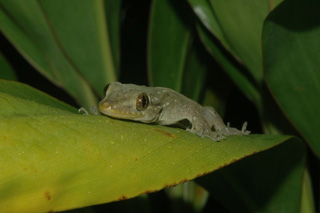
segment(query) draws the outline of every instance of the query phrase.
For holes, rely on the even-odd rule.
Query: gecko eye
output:
[[[104,93],[105,95],[107,91],[110,84],[107,84],[104,88]]]
[[[138,111],[142,111],[146,109],[148,107],[149,103],[149,99],[147,94],[143,93],[142,93],[138,95],[136,103],[136,108]]]

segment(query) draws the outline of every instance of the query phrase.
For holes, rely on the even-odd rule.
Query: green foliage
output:
[[[122,42],[134,36],[120,32],[127,27],[126,22],[136,12],[139,1],[83,0],[56,1],[44,0],[0,0],[0,30],[6,38],[33,68],[54,84],[62,88],[81,106],[88,108],[95,105],[103,95],[103,88],[107,83],[118,80],[134,83],[131,77],[122,78],[146,67],[150,85],[170,87],[197,101],[229,106],[226,116],[236,114],[239,118],[227,117],[233,122],[249,121],[249,129],[254,129],[259,135],[231,137],[219,143],[204,139],[178,128],[143,124],[117,120],[101,116],[86,116],[78,114],[76,109],[29,86],[16,82],[0,80],[0,160],[2,164],[0,171],[0,210],[41,212],[66,210],[135,197],[142,193],[156,191],[205,175],[195,181],[203,187],[192,184],[188,185],[189,195],[185,196],[185,186],[166,191],[170,198],[164,199],[171,205],[160,205],[162,197],[152,202],[152,196],[136,198],[146,212],[172,205],[172,211],[183,211],[189,204],[198,212],[204,210],[223,210],[246,212],[315,212],[314,198],[319,196],[314,181],[319,179],[317,166],[320,149],[319,141],[320,93],[319,57],[320,49],[320,3],[315,0],[260,1],[246,0],[176,0],[154,0],[148,5],[149,21],[148,26],[140,26],[138,21],[134,28],[147,33],[146,49],[139,49],[127,59],[121,56],[125,53],[130,53],[130,45],[125,46]],[[0,79],[16,80],[14,69],[19,80],[25,82],[20,73],[28,71],[17,69],[16,58],[2,48],[5,57],[0,57]],[[131,67],[126,64],[140,59],[140,54],[148,62],[141,67]],[[204,188],[210,195],[195,194]],[[120,201],[118,205],[133,205],[128,201]],[[113,204],[100,206],[109,210]],[[306,152],[306,144],[312,152]],[[54,90],[55,97],[62,99]],[[296,136],[285,136],[279,132]],[[214,201],[220,205],[209,205]],[[270,132],[277,135],[265,135]],[[291,128],[297,131],[286,131]]]
[[[64,88],[82,105],[88,107],[94,105],[97,100],[92,89],[93,88],[101,95],[106,82],[116,80],[115,70],[107,28],[103,2],[101,1],[84,1],[80,4],[79,1],[57,2],[49,1],[45,0],[41,1],[33,1],[5,0],[0,2],[1,6],[0,15],[0,20],[1,30],[4,34],[35,68],[55,84]]]

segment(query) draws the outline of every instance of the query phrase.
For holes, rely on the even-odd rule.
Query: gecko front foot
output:
[[[82,107],[78,109],[78,113],[82,113],[84,115],[89,115],[89,112],[83,107]]]
[[[82,113],[84,115],[91,115],[89,114],[93,115],[97,115],[99,114],[96,106],[91,106],[90,109],[89,113],[84,107],[82,107],[78,109],[78,113]]]

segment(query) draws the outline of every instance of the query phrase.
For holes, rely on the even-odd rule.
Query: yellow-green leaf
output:
[[[0,209],[5,209],[9,212],[40,212],[57,211],[103,203],[134,197],[140,194],[155,191],[190,180],[218,169],[245,157],[272,147],[288,139],[288,136],[267,136],[263,135],[235,136],[220,142],[215,142],[206,138],[201,138],[182,129],[116,120],[104,116],[82,115],[58,108],[52,104],[47,104],[42,97],[39,102],[36,97],[31,97],[32,90],[26,90],[20,85],[21,92],[18,96],[13,92],[7,92],[3,89],[0,93],[0,160],[1,164],[0,173]],[[6,81],[6,88],[15,87],[17,83],[11,84]],[[30,96],[24,99],[24,91],[28,91]],[[34,91],[34,96],[46,96],[42,93],[39,95]]]

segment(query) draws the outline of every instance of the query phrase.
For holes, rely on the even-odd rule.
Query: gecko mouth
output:
[[[107,100],[101,100],[99,103],[98,107],[100,112],[111,117],[122,119],[137,119],[143,117],[143,112],[135,111],[128,107],[117,107],[113,104]]]

